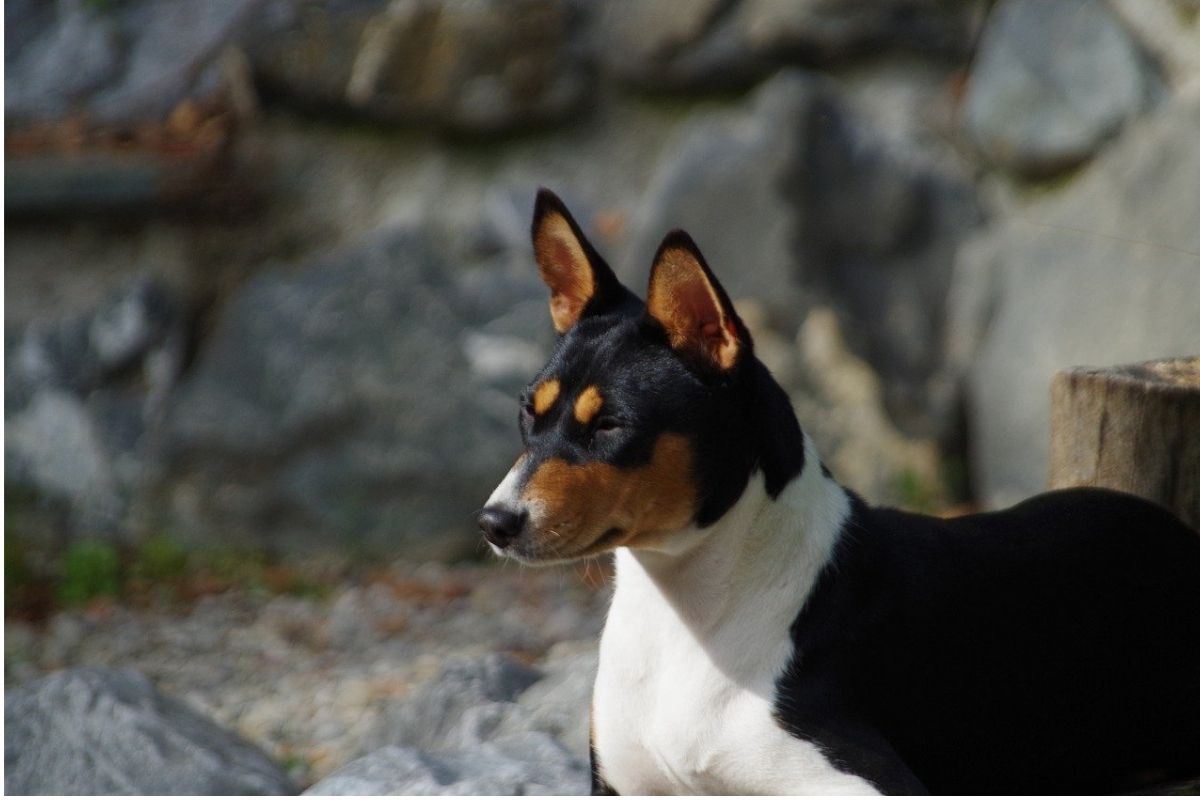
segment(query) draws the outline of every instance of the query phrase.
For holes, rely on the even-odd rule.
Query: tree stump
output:
[[[1053,489],[1080,486],[1105,487],[1131,493],[1166,506],[1192,527],[1200,529],[1200,356],[1105,368],[1073,368],[1056,373],[1051,388],[1051,438],[1048,485]]]

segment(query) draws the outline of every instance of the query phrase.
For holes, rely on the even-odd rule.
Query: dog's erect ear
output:
[[[560,334],[565,333],[586,315],[610,310],[627,297],[628,293],[608,266],[589,243],[561,200],[552,192],[544,188],[539,190],[535,205],[532,227],[532,236],[536,259],[541,277],[551,291],[550,311],[555,329]]]
[[[726,372],[737,363],[739,356],[750,344],[749,335],[738,317],[727,295],[706,264],[695,243],[687,233],[676,229],[667,235],[658,249],[652,268],[646,305],[647,313],[665,329],[672,348],[707,367]]]

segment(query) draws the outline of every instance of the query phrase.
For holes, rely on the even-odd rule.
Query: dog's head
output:
[[[550,292],[550,316],[559,336],[551,358],[522,394],[519,424],[525,449],[479,515],[480,528],[495,551],[529,563],[561,561],[595,555],[621,546],[661,548],[682,531],[703,528],[721,516],[742,493],[750,475],[763,459],[755,414],[764,379],[779,390],[754,356],[750,335],[691,238],[680,230],[667,235],[654,257],[645,304],[623,286],[587,240],[560,200],[544,189],[537,197],[532,232],[538,269]]]

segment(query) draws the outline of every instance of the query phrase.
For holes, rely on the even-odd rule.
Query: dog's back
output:
[[[867,506],[857,499],[834,557],[792,631],[804,668],[791,670],[780,680],[778,710],[782,723],[817,740],[854,772],[870,771],[871,750],[859,747],[853,720],[869,720],[928,790],[937,793],[1124,792],[1157,781],[1200,775],[1200,537],[1166,511],[1131,496],[1100,490],[1072,490],[1042,495],[1005,511],[944,520]],[[881,773],[876,782],[887,786],[890,776]]]

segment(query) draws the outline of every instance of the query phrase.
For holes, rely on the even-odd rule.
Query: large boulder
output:
[[[464,557],[479,551],[473,515],[517,452],[514,395],[498,390],[473,372],[463,351],[464,325],[456,286],[421,234],[403,229],[377,232],[359,244],[325,254],[291,269],[278,268],[260,273],[227,302],[196,363],[173,399],[165,427],[162,484],[168,514],[182,532],[291,550],[332,545],[359,554],[386,552],[416,559]]]
[[[206,719],[182,703],[158,692],[144,677],[134,671],[87,668],[59,672],[5,692],[5,792],[9,794],[191,794],[296,794],[296,790],[281,769],[257,748]]]
[[[1179,104],[1127,130],[1120,141],[1066,187],[1014,213],[966,247],[956,269],[950,345],[953,363],[966,372],[974,479],[985,502],[1002,506],[1044,489],[1047,475],[1049,388],[1053,372],[1071,366],[1116,364],[1200,353],[1200,192],[1200,103]]]
[[[908,428],[932,428],[923,386],[940,365],[943,311],[953,251],[982,218],[969,178],[956,165],[935,162],[911,143],[891,141],[865,115],[851,108],[835,84],[798,71],[787,71],[764,83],[744,104],[732,109],[697,111],[681,129],[647,188],[619,273],[633,281],[642,281],[657,244],[668,229],[681,226],[691,232],[733,298],[758,300],[788,339],[815,302],[830,303],[848,320],[852,346],[882,374],[888,409]]]
[[[723,1],[662,0],[650,3],[607,2],[601,24],[599,56],[606,69],[623,81],[648,89],[710,92],[742,88],[787,63],[829,63],[893,48],[961,57],[969,50],[978,2],[940,3],[933,0],[744,0]]]
[[[216,0],[201,3],[179,0],[91,3],[84,0],[65,0],[52,4],[17,3],[6,5],[5,123],[6,127],[6,209],[19,212],[158,206],[181,201],[196,201],[213,189],[226,164],[224,157],[231,134],[230,113],[245,85],[221,58],[263,0]]]
[[[346,0],[318,7],[300,0],[277,2],[248,39],[249,52],[261,82],[270,89],[305,105],[339,108],[388,122],[428,123],[458,131],[489,133],[559,120],[574,112],[591,88],[591,72],[581,50],[582,8],[560,0],[491,1],[466,3],[431,0],[409,3],[388,3],[383,0]]]
[[[993,9],[983,32],[964,101],[963,120],[968,134],[983,155],[992,162],[1021,173],[1045,174],[1071,167],[1089,158],[1101,144],[1146,107],[1151,83],[1145,60],[1119,20],[1102,0],[1070,0],[1048,3],[1037,0],[1004,0]]]
[[[124,129],[151,120],[163,120],[181,101],[206,101],[219,94],[223,85],[217,58],[262,0],[211,0],[202,4],[179,0],[138,1],[109,4],[64,0],[48,8],[6,12],[6,45],[5,104],[6,124],[22,126],[63,119],[69,114],[81,114],[91,120]]]
[[[794,325],[801,315],[799,272],[794,250],[800,237],[801,213],[790,194],[809,145],[804,129],[825,100],[822,83],[804,73],[787,73],[764,84],[744,106],[713,112],[699,112],[679,131],[646,190],[640,210],[635,214],[630,246],[617,272],[631,285],[642,291],[653,255],[663,236],[672,228],[682,227],[692,234],[732,298],[760,297],[772,311]]]

